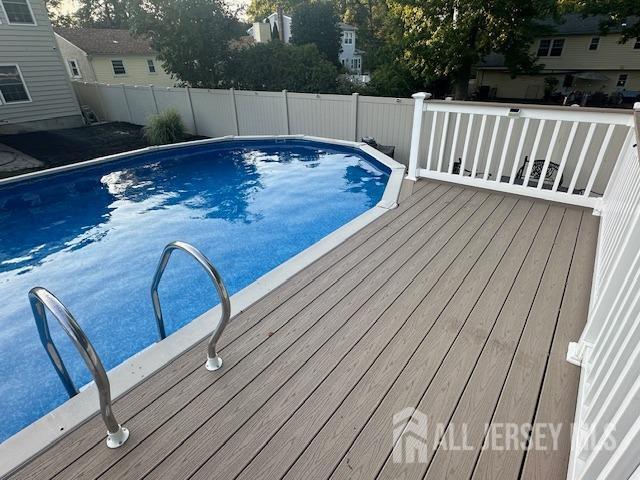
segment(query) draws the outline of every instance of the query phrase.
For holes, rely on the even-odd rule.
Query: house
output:
[[[0,133],[15,133],[35,130],[83,126],[82,115],[72,87],[65,72],[63,62],[56,44],[44,2],[40,0],[0,0]]]
[[[539,74],[518,76],[513,80],[504,64],[504,56],[493,54],[486,57],[478,69],[476,83],[483,96],[516,99],[542,99],[545,94],[545,78],[552,77],[558,80],[554,90],[566,95],[575,90],[591,94],[598,92],[608,95],[617,94],[632,102],[640,93],[640,39],[630,40],[625,43],[620,43],[620,33],[622,26],[612,26],[606,35],[601,32],[600,26],[605,16],[594,16],[585,18],[578,14],[570,14],[564,16],[561,22],[546,22],[554,29],[555,33],[537,38],[531,46],[531,53],[538,57],[538,64],[543,66]]]
[[[341,43],[341,49],[338,60],[349,72],[355,75],[361,75],[362,71],[362,51],[356,48],[357,27],[343,23],[339,23]],[[275,28],[277,27],[277,32],[284,43],[290,43],[291,37],[291,29],[292,17],[284,14],[282,16],[281,22],[278,21],[278,13],[274,12],[263,20],[263,22],[256,22],[246,31],[253,38],[256,43],[264,43],[271,40]]]
[[[174,85],[175,81],[168,72],[163,69],[162,64],[147,38],[133,36],[129,30],[82,28],[56,28],[55,32],[60,51],[65,61],[69,77],[74,80],[114,84],[170,86]]]
[[[362,57],[363,51],[356,48],[357,28],[354,26],[343,23],[339,24],[341,32],[341,50],[339,56],[340,63],[349,71],[354,74],[359,75],[362,73]]]

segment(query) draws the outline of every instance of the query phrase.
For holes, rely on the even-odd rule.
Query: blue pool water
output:
[[[352,148],[295,140],[214,143],[132,156],[115,162],[0,187],[0,419],[0,441],[5,439],[64,402],[68,398],[40,343],[27,298],[28,289],[38,285],[49,289],[70,309],[94,345],[108,370],[158,340],[149,291],[151,280],[164,245],[177,239],[193,244],[212,260],[222,275],[231,295],[373,206],[381,199],[388,177],[388,170],[370,157]],[[172,258],[159,289],[168,335],[217,303],[214,289],[201,267],[179,251]],[[91,377],[71,344],[53,318],[50,323],[54,338],[77,386],[86,384]]]

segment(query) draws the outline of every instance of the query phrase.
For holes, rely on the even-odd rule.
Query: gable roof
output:
[[[563,15],[559,21],[549,18],[540,22],[540,24],[552,28],[555,35],[590,35],[588,34],[599,35],[602,33],[601,25],[610,18],[605,15],[584,16],[581,14],[574,13]],[[623,27],[623,23],[610,25],[607,32],[616,33],[622,31]],[[626,24],[633,25],[639,20],[635,17],[631,17],[626,20]]]
[[[147,38],[134,36],[129,30],[86,28],[67,28],[57,27],[53,29],[57,34],[76,46],[88,54],[149,55],[155,54],[150,42]]]

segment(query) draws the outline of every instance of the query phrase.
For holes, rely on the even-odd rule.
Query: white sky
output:
[[[62,13],[66,14],[75,11],[78,7],[78,0],[62,0],[60,9]],[[224,0],[226,4],[227,4],[235,8],[240,6],[244,6],[246,8],[249,4],[251,0]]]

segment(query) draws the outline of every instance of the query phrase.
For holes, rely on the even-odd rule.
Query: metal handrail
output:
[[[185,242],[175,241],[168,244],[164,249],[153,280],[151,288],[151,294],[155,315],[160,337],[163,340],[166,336],[163,317],[158,294],[158,287],[163,274],[173,251],[176,250],[181,250],[185,252],[195,259],[205,270],[214,284],[220,299],[222,313],[220,321],[211,336],[208,344],[207,361],[205,365],[207,370],[214,371],[222,367],[222,359],[217,355],[216,348],[216,344],[223,332],[230,318],[231,309],[229,296],[223,281],[220,275],[208,258],[193,246]]]
[[[103,365],[97,353],[89,340],[69,310],[49,291],[40,287],[35,287],[30,290],[28,295],[31,306],[41,341],[58,375],[70,397],[76,396],[78,392],[51,337],[46,314],[46,308],[50,311],[70,338],[93,376],[98,392],[101,416],[107,428],[107,447],[116,448],[124,444],[129,436],[129,431],[118,423],[113,413],[109,380]]]

